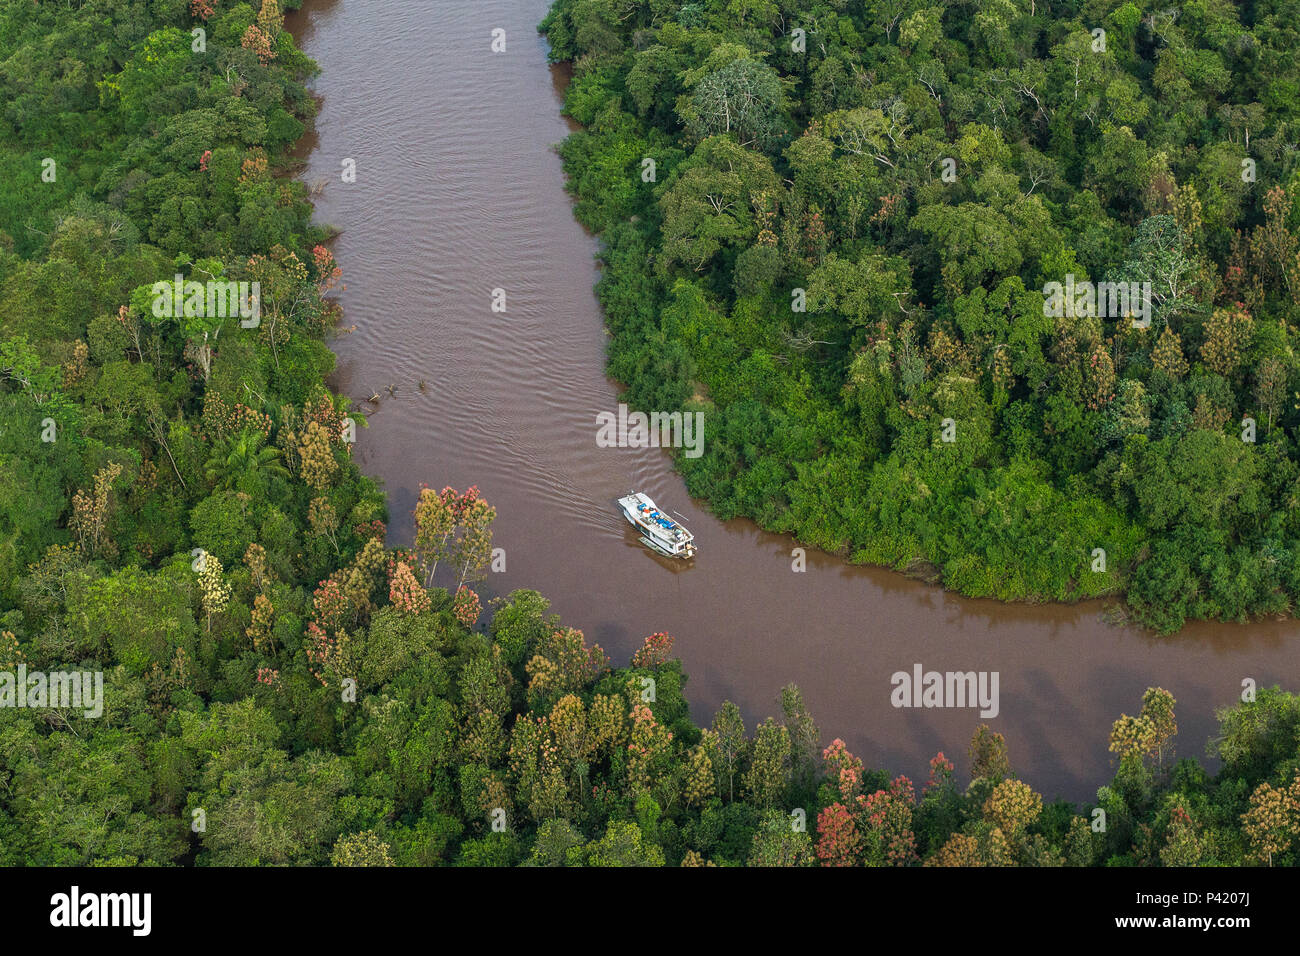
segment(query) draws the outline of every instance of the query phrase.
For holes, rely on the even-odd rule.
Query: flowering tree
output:
[[[516,792],[521,803],[526,804],[534,820],[538,822],[565,816],[569,808],[568,787],[563,771],[559,748],[551,731],[549,717],[525,714],[518,718],[511,733],[509,756],[511,774],[516,782]]]
[[[413,615],[422,613],[431,609],[431,599],[406,562],[390,561],[389,578],[389,601],[403,613]]]
[[[627,746],[627,773],[629,788],[632,795],[648,792],[661,774],[666,757],[670,754],[673,734],[660,724],[649,707],[643,704],[637,704],[632,708],[631,715],[632,727],[630,739]]]
[[[701,806],[715,794],[715,776],[710,753],[711,748],[702,742],[691,749],[688,755],[684,772],[683,795],[686,805],[696,807]]]
[[[273,38],[277,36],[283,28],[283,17],[278,0],[262,0],[257,19],[258,25],[267,36]]]
[[[953,833],[939,851],[926,860],[925,866],[958,867],[967,867],[984,866],[984,861],[980,853],[978,841],[975,837],[961,833]]]
[[[1174,710],[1175,700],[1169,692],[1161,688],[1149,688],[1144,692],[1142,710],[1137,717],[1123,715],[1113,724],[1109,745],[1110,751],[1119,755],[1121,770],[1128,773],[1142,771],[1146,758],[1154,758],[1162,765],[1165,749],[1177,730]]]
[[[389,843],[383,842],[373,830],[367,830],[341,837],[335,845],[331,854],[330,865],[338,867],[391,867],[395,865],[391,856]]]
[[[971,759],[971,779],[985,778],[996,781],[1003,779],[1011,774],[1005,739],[1003,735],[982,724],[976,731],[969,747],[969,755]]]
[[[322,296],[333,289],[338,283],[342,274],[342,269],[337,265],[333,252],[321,245],[317,245],[311,250],[318,277],[318,291]]]
[[[241,39],[241,46],[245,49],[252,51],[264,66],[276,57],[272,39],[261,29],[257,25],[249,24]]]
[[[580,698],[573,694],[568,694],[557,701],[550,715],[552,730],[566,774],[572,779],[577,790],[581,791],[589,762],[594,754],[596,742],[587,713]]]
[[[1182,350],[1181,337],[1167,324],[1163,329],[1151,355],[1152,365],[1175,379],[1180,379],[1187,374],[1189,367]]]
[[[462,494],[448,486],[437,492],[423,486],[414,511],[416,530],[414,549],[424,571],[426,588],[432,586],[438,565],[447,559],[459,573],[457,590],[468,581],[482,580],[493,549],[491,526],[497,513],[480,495],[476,486],[471,486]]]
[[[93,558],[102,551],[112,556],[116,551],[115,545],[105,535],[113,503],[112,496],[113,485],[123,472],[122,465],[113,462],[98,470],[94,477],[93,492],[79,491],[73,496],[73,514],[68,525],[76,537],[79,552],[86,558]]]
[[[447,487],[436,493],[428,487],[422,487],[414,512],[416,531],[414,547],[425,572],[425,587],[431,586],[438,564],[449,553],[449,542],[456,529],[458,514],[459,496],[454,489]]]
[[[215,555],[205,554],[204,568],[199,574],[199,584],[201,603],[206,616],[208,632],[211,632],[212,618],[223,611],[228,604],[231,594],[231,586],[225,582],[221,563]]]
[[[496,516],[496,511],[484,500],[478,497],[476,488],[471,488],[474,498],[463,503],[459,520],[463,530],[460,537],[457,560],[460,570],[458,588],[467,582],[481,580],[485,575],[485,570],[491,558],[492,544],[491,525]]]
[[[589,721],[595,749],[598,754],[608,756],[623,746],[626,739],[627,729],[627,720],[624,704],[619,697],[603,694],[596,694],[591,704]]]
[[[819,813],[817,823],[818,840],[815,851],[823,866],[834,867],[846,867],[856,865],[862,842],[854,816],[844,804],[836,803],[825,808]]]
[[[261,652],[268,647],[274,646],[271,631],[274,618],[274,608],[269,598],[263,594],[258,594],[255,598],[251,616],[251,622],[246,632],[255,650]]]
[[[674,643],[674,638],[665,632],[657,632],[646,637],[641,648],[634,655],[632,661],[633,667],[646,668],[654,668],[660,666],[668,660]]]
[[[1201,347],[1201,356],[1208,368],[1221,375],[1229,376],[1236,370],[1243,360],[1254,329],[1254,320],[1242,303],[1236,303],[1234,308],[1214,309],[1205,325],[1205,339]]]
[[[300,459],[300,473],[305,483],[315,491],[322,492],[329,488],[338,471],[338,463],[334,455],[333,444],[329,430],[318,421],[312,421],[307,424],[302,440],[297,449]]]
[[[335,658],[336,643],[322,627],[315,622],[309,622],[306,631],[306,652],[310,669],[322,686],[328,686],[326,674]]]
[[[844,741],[837,738],[823,750],[823,759],[831,786],[837,789],[840,800],[846,803],[852,803],[859,794],[864,763],[848,751]]]
[[[266,587],[271,581],[271,575],[269,571],[266,551],[260,544],[251,543],[246,550],[244,557],[244,562],[249,571],[252,586],[260,591]]]
[[[1019,780],[1007,779],[998,784],[985,802],[983,809],[985,819],[1001,830],[1011,844],[1017,844],[1022,840],[1025,831],[1038,817],[1042,810],[1042,798],[1026,784]]]
[[[915,837],[913,829],[914,788],[906,776],[899,776],[891,784],[888,790],[879,790],[867,797],[859,797],[857,802],[866,824],[866,835],[868,839],[868,859],[898,866],[911,865],[917,858]]]
[[[457,591],[453,600],[453,615],[467,628],[472,628],[477,621],[481,611],[481,602],[476,592],[463,584]]]
[[[1273,857],[1286,852],[1300,835],[1300,771],[1288,788],[1275,787],[1267,782],[1260,784],[1251,794],[1249,811],[1242,816],[1243,828],[1255,857],[1271,867]]]
[[[344,579],[346,572],[339,571],[319,583],[313,594],[313,609],[316,622],[326,629],[332,631],[338,631],[354,617],[354,610],[344,592]]]
[[[945,791],[953,788],[953,776],[955,767],[952,761],[947,759],[941,750],[929,763],[930,770],[928,779],[924,789],[926,793],[933,791]]]

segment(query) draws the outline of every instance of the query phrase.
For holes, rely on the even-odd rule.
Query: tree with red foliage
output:
[[[846,802],[852,802],[859,794],[863,769],[863,762],[848,751],[845,742],[837,737],[823,752],[823,759],[829,780],[838,789],[840,799]]]
[[[642,646],[635,654],[632,660],[633,667],[646,668],[654,668],[660,666],[668,660],[674,643],[674,638],[665,632],[657,632],[646,637]]]
[[[457,591],[453,601],[453,613],[460,622],[467,628],[472,628],[476,622],[481,612],[481,603],[477,593],[467,586],[461,585]]]
[[[818,840],[815,853],[824,866],[848,867],[857,864],[862,842],[854,816],[843,804],[835,803],[819,812],[817,824]]]

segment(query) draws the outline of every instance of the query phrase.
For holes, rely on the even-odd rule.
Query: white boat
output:
[[[693,534],[680,523],[670,518],[656,506],[652,499],[642,493],[635,492],[617,500],[628,521],[641,532],[640,540],[650,548],[666,556],[687,559],[692,558],[696,551]]]

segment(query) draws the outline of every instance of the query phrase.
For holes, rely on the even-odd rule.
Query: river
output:
[[[594,292],[596,241],[573,220],[555,146],[571,129],[560,113],[564,76],[546,62],[546,43],[535,33],[549,0],[410,0],[382,5],[353,0],[310,0],[287,23],[324,72],[313,84],[322,105],[315,129],[300,145],[306,183],[318,185],[317,218],[342,230],[333,247],[345,277],[339,297],[350,332],[337,338],[336,390],[360,402],[378,392],[369,428],[358,432],[356,459],[390,492],[390,545],[409,545],[413,531],[410,513],[421,485],[477,486],[498,511],[494,543],[505,549],[506,567],[481,587],[485,597],[524,587],[539,590],[562,617],[623,665],[648,633],[668,630],[690,679],[687,694],[695,721],[706,723],[724,698],[739,704],[748,724],[780,712],[780,688],[797,683],[826,740],[839,736],[869,765],[924,780],[929,758],[942,749],[966,773],[966,744],[981,721],[1006,735],[1013,768],[1043,795],[1087,802],[1114,773],[1106,739],[1120,713],[1136,713],[1145,687],[1162,685],[1178,698],[1178,754],[1203,758],[1217,708],[1236,702],[1245,678],[1294,689],[1300,651],[1294,620],[1192,626],[1168,639],[1103,623],[1100,604],[1030,606],[964,599],[889,571],[855,566],[809,551],[806,573],[792,571],[794,542],[743,521],[719,522],[688,498],[664,451],[596,447],[596,414],[617,409],[618,386],[603,374],[606,334]],[[890,676],[920,663],[926,670],[998,672],[1001,712],[986,722],[972,709],[894,709]],[[683,515],[695,534],[700,553],[688,569],[674,568],[640,546],[614,501],[635,488]],[[505,29],[505,53],[489,49],[495,28]],[[493,289],[505,290],[506,312],[492,312]],[[355,183],[340,176],[347,159],[356,161]]]

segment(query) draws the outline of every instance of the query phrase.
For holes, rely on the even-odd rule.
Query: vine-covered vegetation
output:
[[[555,59],[573,64],[566,111],[583,125],[562,147],[580,219],[604,239],[601,297],[611,332],[610,369],[642,409],[706,411],[705,455],[678,461],[690,489],[722,517],[741,515],[853,560],[908,569],[970,595],[1049,601],[1123,594],[1135,618],[1165,632],[1190,618],[1233,619],[1292,610],[1300,590],[1300,531],[1296,321],[1300,281],[1300,119],[1299,6],[1292,0],[1200,0],[1159,8],[1116,0],[559,0],[543,24]],[[1133,302],[1051,301],[1051,283],[1129,283]]]
[[[89,0],[81,5],[8,4],[0,15],[0,576],[0,865],[507,864],[556,865],[1295,863],[1300,852],[1300,699],[1274,690],[1222,714],[1219,774],[1171,758],[1174,700],[1157,688],[1111,734],[1119,772],[1088,808],[1047,801],[1014,776],[1003,739],[982,727],[970,747],[971,784],[958,785],[951,760],[936,755],[921,793],[906,779],[867,769],[837,741],[826,747],[796,688],[783,692],[780,716],[747,730],[736,706],[725,704],[706,729],[690,722],[670,637],[652,634],[627,667],[616,667],[529,590],[496,602],[487,622],[473,589],[491,552],[492,508],[472,489],[421,492],[411,548],[386,548],[384,495],[350,460],[350,440],[364,420],[322,384],[334,361],[325,340],[336,319],[325,295],[340,276],[285,154],[314,111],[302,81],[313,69],[283,29],[279,6],[173,0]],[[175,277],[260,283],[259,317],[156,314],[150,290]],[[14,674],[101,673],[103,707],[58,704],[25,685],[17,703]]]

